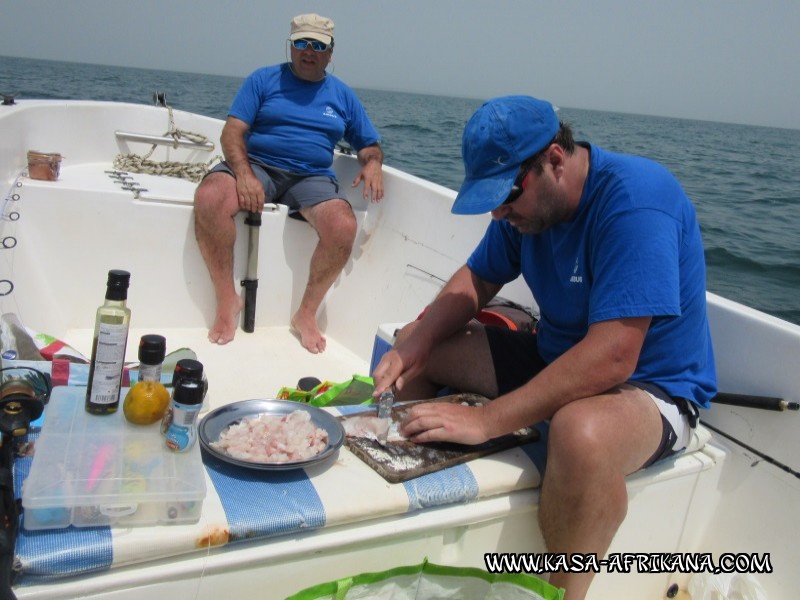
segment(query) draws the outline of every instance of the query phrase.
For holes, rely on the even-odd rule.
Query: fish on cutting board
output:
[[[342,420],[342,424],[347,438],[364,438],[378,441],[382,433],[388,432],[385,442],[394,442],[408,440],[399,431],[400,422],[394,421],[391,417],[383,418],[372,415],[356,415]]]
[[[467,406],[487,402],[486,398],[473,395],[462,394],[420,401],[416,401],[394,404],[394,395],[392,392],[390,404],[376,404],[377,414],[371,412],[352,416],[343,417],[341,421],[347,438],[361,438],[385,442],[408,441],[408,438],[399,433],[400,424],[406,419],[410,408],[414,405],[426,402],[456,402]],[[388,434],[386,438],[382,439],[383,432]],[[382,401],[384,397],[385,393],[380,396]]]
[[[398,428],[414,405],[427,402],[450,402],[473,406],[490,402],[487,398],[473,394],[454,394],[433,399],[398,403],[391,408],[391,423],[386,441],[381,441],[381,432],[385,430],[387,419],[380,419],[374,412],[358,415],[339,417],[346,432],[346,444],[350,451],[390,483],[398,483],[523,444],[537,441],[540,436],[536,427],[528,427],[475,446],[446,443],[415,443],[399,434]]]
[[[353,438],[363,438],[375,440],[383,445],[391,441],[403,441],[408,439],[399,433],[399,424],[403,419],[393,420],[393,410],[395,399],[394,389],[388,389],[381,394],[377,402],[377,416],[363,415],[347,418],[343,421],[346,437]]]

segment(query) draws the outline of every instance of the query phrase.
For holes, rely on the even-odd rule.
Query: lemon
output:
[[[170,402],[170,395],[162,383],[156,381],[140,381],[130,388],[123,402],[123,412],[126,419],[131,423],[139,425],[150,425],[161,420]]]

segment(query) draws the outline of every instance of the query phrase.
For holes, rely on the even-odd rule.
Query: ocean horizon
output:
[[[705,244],[708,291],[800,325],[800,235],[800,130],[793,129],[561,107],[558,116],[571,125],[577,138],[613,151],[642,155],[662,163],[675,174],[696,206]],[[37,98],[101,100],[150,104],[155,91],[166,93],[167,103],[174,108],[224,120],[229,106],[244,77],[214,75],[0,56],[0,94],[17,94],[17,100]],[[381,136],[387,164],[457,191],[464,176],[460,152],[463,125],[484,100],[480,99],[354,87]],[[547,98],[546,90],[529,90],[532,95]]]

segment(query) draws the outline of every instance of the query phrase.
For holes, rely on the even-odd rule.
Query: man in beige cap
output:
[[[382,165],[383,157],[378,134],[353,90],[325,70],[331,60],[334,43],[334,25],[332,20],[315,14],[305,14],[292,18],[289,39],[291,57],[289,62],[256,70],[245,80],[234,100],[221,136],[221,143],[225,159],[206,176],[196,191],[194,208],[196,236],[215,288],[217,307],[214,324],[209,332],[210,342],[221,344],[229,343],[234,337],[243,303],[233,284],[233,249],[236,233],[234,218],[239,211],[261,212],[266,201],[286,204],[292,213],[298,213],[316,230],[319,239],[311,259],[309,278],[299,307],[291,319],[291,325],[305,348],[313,353],[324,352],[326,341],[317,324],[316,314],[326,293],[343,269],[350,255],[356,234],[357,224],[351,207],[340,191],[335,172],[331,168],[335,144],[343,138],[355,149],[362,169],[351,185],[364,184],[363,195],[378,203],[383,197]]]

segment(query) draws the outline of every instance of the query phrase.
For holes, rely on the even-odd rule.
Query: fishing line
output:
[[[701,424],[706,428],[711,430],[731,441],[735,443],[769,463],[800,479],[800,472],[797,471],[770,456],[765,454],[736,438],[705,422]]]
[[[524,306],[516,302],[509,300],[498,295],[488,302],[485,308],[490,309],[493,307],[504,307],[516,309],[522,311],[532,318],[537,319],[538,318],[532,309]],[[406,267],[413,269],[439,282],[443,285],[447,283],[444,279],[423,269],[412,264],[407,264]]]
[[[421,268],[411,264],[406,264],[407,268],[411,268],[424,274],[431,278],[436,280],[442,284],[446,284],[446,280]]]

